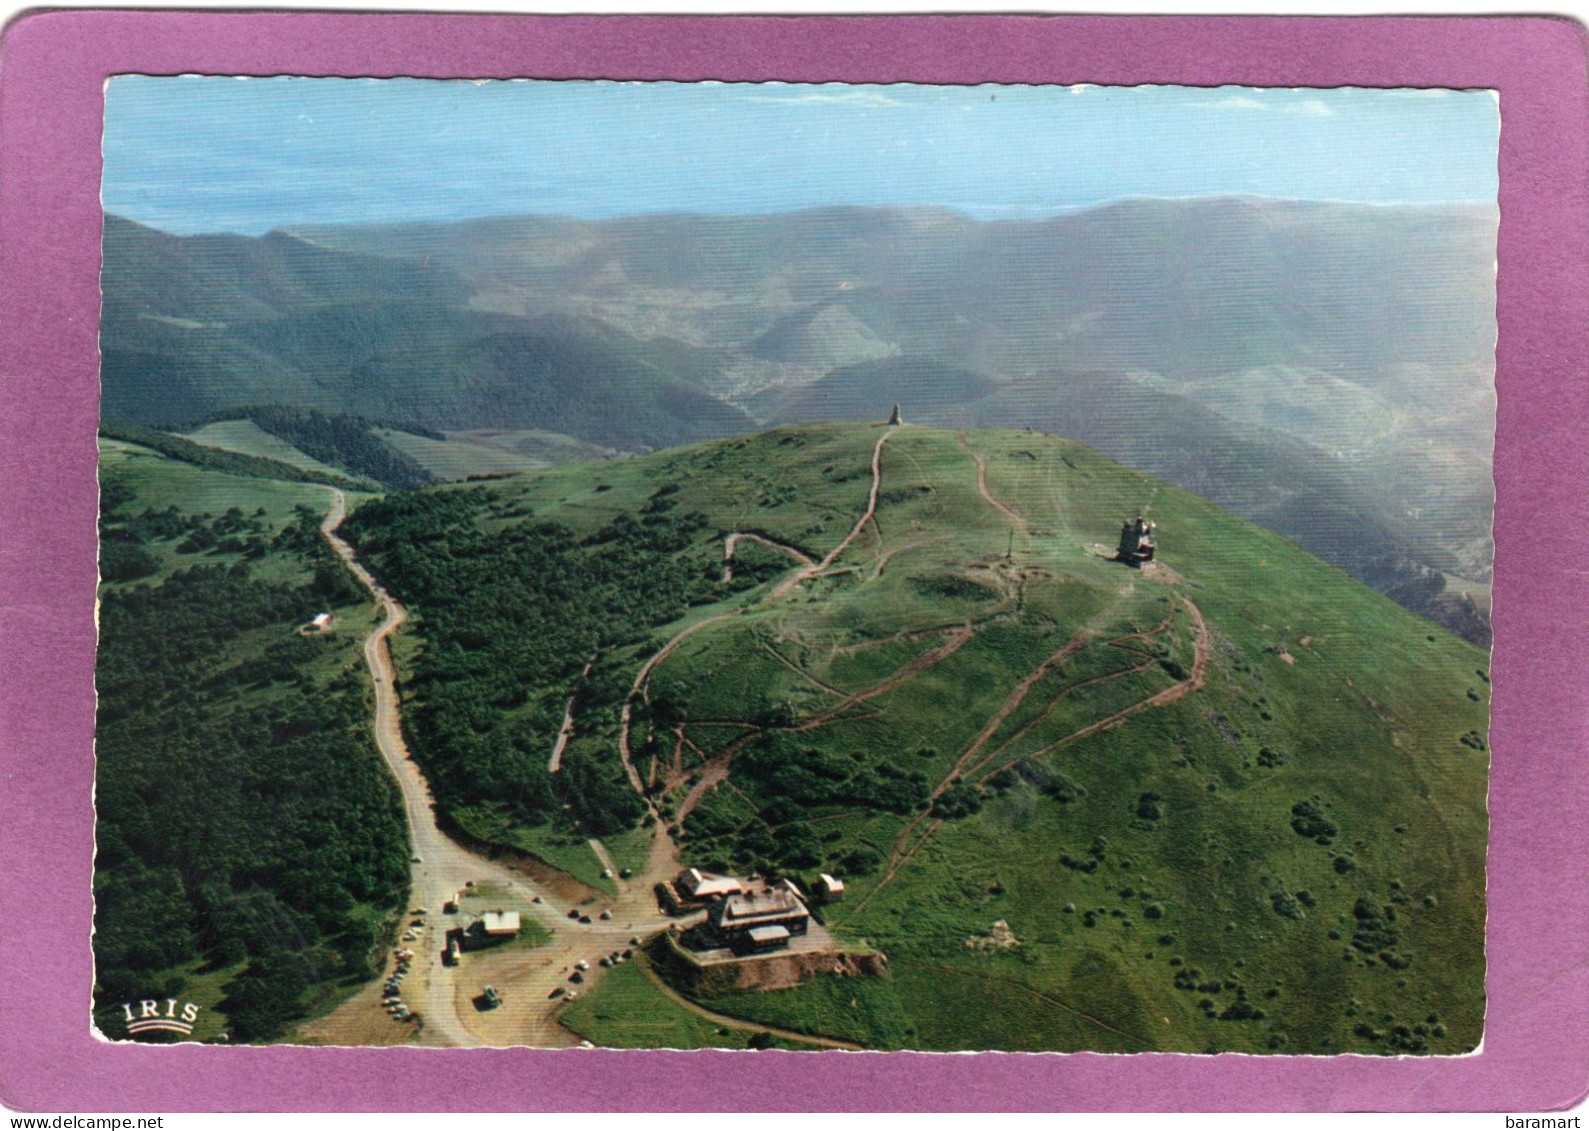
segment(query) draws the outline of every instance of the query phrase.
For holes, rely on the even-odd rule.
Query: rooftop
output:
[[[514,933],[520,929],[520,914],[516,911],[506,911],[497,910],[485,912],[481,915],[479,921],[483,929],[488,933]]]

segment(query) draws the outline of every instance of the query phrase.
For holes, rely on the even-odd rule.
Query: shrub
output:
[[[1314,840],[1321,844],[1328,845],[1339,831],[1334,824],[1328,820],[1317,802],[1317,797],[1299,802],[1291,808],[1291,826],[1297,834]]]
[[[1293,920],[1301,920],[1305,918],[1305,913],[1299,901],[1288,893],[1281,891],[1271,894],[1271,903],[1273,911],[1279,916]]]

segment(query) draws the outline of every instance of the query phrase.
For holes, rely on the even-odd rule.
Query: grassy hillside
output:
[[[397,789],[372,742],[360,644],[374,610],[326,548],[318,530],[329,492],[311,484],[235,474],[169,457],[145,447],[108,439],[101,442],[101,599],[97,666],[95,926],[96,1015],[106,1036],[121,1038],[119,1001],[178,995],[203,1006],[201,1039],[228,1032],[234,1041],[264,1041],[370,976],[377,947],[388,939],[406,884],[406,839]],[[305,635],[300,628],[320,611],[334,614],[330,633]]]
[[[241,454],[276,460],[315,475],[342,476],[342,472],[307,455],[280,438],[262,429],[251,420],[239,419],[212,422],[201,426],[186,434],[184,438],[205,446]]]
[[[1386,600],[1285,540],[1073,442],[1029,432],[825,424],[785,429],[611,463],[561,465],[519,478],[367,503],[350,523],[362,551],[417,615],[408,716],[444,812],[524,847],[622,831],[637,822],[636,785],[675,828],[688,863],[799,875],[835,870],[850,883],[846,901],[826,911],[830,927],[889,954],[893,978],[707,1001],[719,1013],[891,1047],[1289,1052],[1462,1052],[1478,1044],[1482,1022],[1487,654]],[[1121,521],[1144,510],[1159,524],[1161,564],[1139,572],[1107,560]],[[575,733],[555,774],[547,764],[570,695]]]

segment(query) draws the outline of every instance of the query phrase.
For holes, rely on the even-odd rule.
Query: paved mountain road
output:
[[[654,932],[667,924],[650,893],[651,874],[672,868],[676,853],[654,850],[647,876],[617,898],[580,906],[590,924],[567,918],[565,908],[553,905],[554,895],[511,866],[479,855],[456,843],[437,826],[430,788],[404,743],[390,638],[407,619],[407,611],[379,584],[337,532],[347,512],[343,492],[330,488],[333,499],[320,529],[337,556],[374,597],[384,617],[363,643],[375,693],[374,731],[378,747],[401,789],[413,855],[410,906],[428,910],[404,991],[405,1002],[424,1019],[421,1043],[469,1047],[483,1045],[572,1046],[578,1039],[557,1022],[563,1002],[550,996],[581,958],[591,964],[583,988],[600,975],[599,957],[627,947],[629,938]],[[549,944],[533,948],[511,945],[467,954],[457,968],[440,963],[444,931],[454,920],[441,914],[442,905],[471,882],[509,892],[529,907],[552,933]],[[367,1032],[369,1011],[378,1009],[378,981],[323,1018],[304,1027],[304,1036],[327,1043],[355,1043],[338,1037],[347,1032]],[[489,1013],[476,1010],[472,1000],[486,982],[501,989],[505,1005]]]

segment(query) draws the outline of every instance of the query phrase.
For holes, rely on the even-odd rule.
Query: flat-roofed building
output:
[[[521,929],[520,913],[516,911],[504,911],[500,910],[486,911],[480,917],[479,921],[481,929],[488,937],[512,936]]]
[[[749,929],[736,936],[733,948],[739,954],[763,953],[788,947],[791,936],[790,930],[785,925],[768,925]]]

